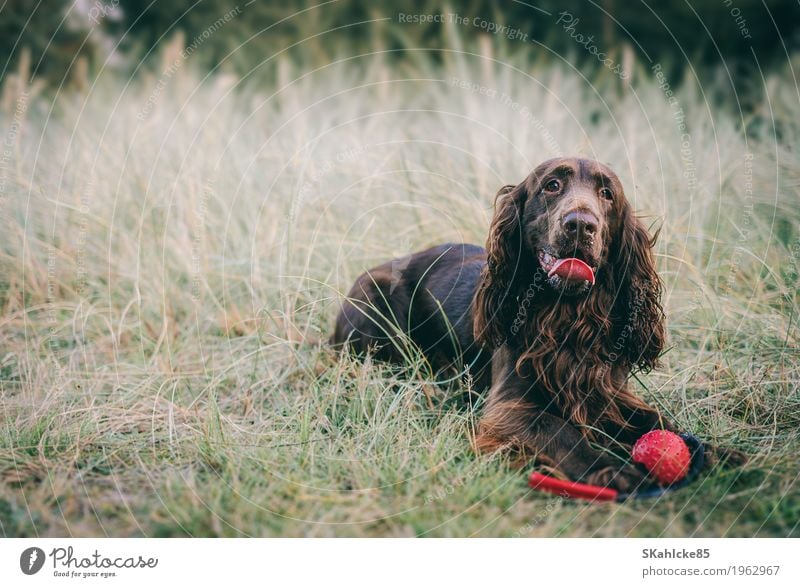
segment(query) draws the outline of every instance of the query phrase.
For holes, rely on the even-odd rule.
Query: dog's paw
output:
[[[706,464],[711,467],[720,466],[728,468],[740,467],[746,464],[749,459],[748,455],[735,449],[713,446],[705,444],[704,448]]]
[[[621,493],[630,493],[645,485],[649,484],[650,480],[646,475],[636,468],[631,466],[614,466],[607,466],[591,472],[584,477],[583,482],[617,490]]]

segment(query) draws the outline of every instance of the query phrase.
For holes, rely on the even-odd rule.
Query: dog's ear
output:
[[[625,322],[626,353],[631,365],[646,371],[655,367],[666,343],[665,320],[661,303],[662,283],[656,271],[653,249],[658,235],[658,230],[651,238],[647,229],[635,215],[630,205],[626,202],[621,213],[621,227],[618,238],[616,259],[614,263],[615,280],[618,285],[617,299],[621,305],[621,317]]]
[[[508,335],[506,329],[513,319],[509,315],[509,309],[515,302],[515,288],[513,284],[518,276],[520,255],[523,244],[522,231],[522,212],[527,193],[525,181],[516,186],[507,185],[500,189],[495,198],[495,212],[486,245],[488,261],[481,275],[473,303],[473,333],[476,341],[490,348],[495,348],[503,343]]]

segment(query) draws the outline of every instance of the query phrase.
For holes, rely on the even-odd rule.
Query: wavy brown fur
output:
[[[515,310],[538,269],[526,264],[522,256],[531,257],[524,235],[524,205],[531,192],[540,191],[539,175],[535,172],[532,179],[515,186],[504,186],[496,196],[496,210],[487,241],[488,262],[476,292],[473,321],[475,338],[493,349],[505,343],[517,349],[516,368],[518,375],[527,374],[536,382],[538,402],[552,403],[563,416],[593,438],[592,427],[607,430],[631,426],[624,412],[653,410],[627,389],[627,379],[632,369],[648,370],[655,367],[665,344],[664,318],[660,298],[662,283],[656,271],[652,251],[657,235],[651,238],[640,220],[636,218],[620,187],[614,205],[619,221],[608,235],[608,262],[598,271],[597,283],[584,298],[574,299],[548,295],[538,297],[525,314],[525,323],[515,338],[507,329],[518,314]]]
[[[628,490],[644,480],[643,474],[593,446],[596,441],[613,450],[633,443],[644,431],[671,426],[627,388],[632,370],[654,368],[665,344],[664,318],[659,299],[662,285],[654,266],[652,250],[655,240],[635,216],[614,172],[598,162],[573,158],[561,158],[544,162],[520,184],[504,186],[497,194],[486,250],[471,245],[445,244],[373,268],[358,278],[340,312],[332,341],[385,360],[402,362],[404,341],[411,340],[436,370],[469,369],[478,389],[490,387],[474,445],[481,451],[512,449],[521,465],[533,458],[559,469],[568,477]],[[558,258],[578,258],[594,269],[596,282],[563,280],[544,271],[540,254],[551,251]]]

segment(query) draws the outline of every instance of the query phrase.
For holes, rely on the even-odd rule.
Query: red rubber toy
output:
[[[655,498],[684,487],[698,476],[705,463],[703,444],[696,438],[689,434],[678,435],[668,431],[658,430],[643,435],[636,443],[632,451],[633,460],[649,471],[651,476],[658,482],[638,489],[632,493],[620,493],[612,488],[562,480],[536,472],[531,472],[528,483],[531,488],[551,493],[566,498],[580,499],[596,502],[607,501],[622,502],[632,498]]]
[[[575,499],[582,499],[590,501],[618,501],[620,494],[615,490],[610,488],[575,482],[567,481],[548,476],[537,472],[531,472],[529,479],[529,486],[534,489],[537,489],[563,497],[567,497]]]
[[[634,462],[639,463],[645,467],[656,481],[661,485],[670,485],[678,482],[685,478],[689,470],[691,462],[691,456],[685,442],[678,434],[665,430],[654,430],[645,434],[637,440],[632,450],[632,458]]]

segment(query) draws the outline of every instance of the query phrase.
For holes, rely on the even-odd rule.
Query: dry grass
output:
[[[608,73],[584,80],[578,72],[532,64],[505,55],[496,61],[447,54],[439,66],[415,56],[407,67],[388,67],[381,55],[330,65],[308,74],[282,62],[277,86],[263,92],[219,74],[201,79],[184,66],[147,107],[156,80],[143,74],[129,84],[106,75],[85,93],[66,89],[54,99],[30,98],[26,112],[12,103],[1,119],[12,148],[3,159],[0,282],[0,533],[8,536],[413,535],[456,536],[797,535],[800,408],[797,316],[800,257],[800,160],[798,153],[800,107],[786,75],[775,74],[761,110],[741,114],[709,101],[720,86],[684,87],[678,94],[691,137],[685,147],[670,105],[645,68],[639,70],[627,92]],[[457,406],[458,386],[432,386],[419,359],[410,376],[335,356],[323,345],[342,293],[361,270],[388,257],[442,241],[484,242],[494,193],[501,185],[521,180],[535,164],[559,151],[602,159],[618,170],[637,209],[663,227],[658,251],[672,344],[661,370],[642,378],[643,394],[700,437],[749,451],[753,460],[741,471],[713,471],[689,488],[664,499],[623,505],[568,503],[532,493],[501,458],[476,458],[468,441],[480,407]],[[746,153],[752,153],[752,195],[747,192]],[[459,87],[453,78],[486,87],[484,93]],[[504,102],[504,93],[528,108],[529,115]]]

